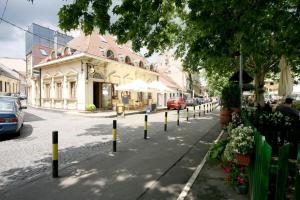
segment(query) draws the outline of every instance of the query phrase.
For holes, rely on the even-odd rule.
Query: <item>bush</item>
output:
[[[240,87],[236,84],[229,84],[223,88],[222,93],[221,100],[222,98],[222,104],[224,108],[236,108],[240,107],[241,103],[240,95],[241,95]]]
[[[96,110],[96,106],[93,104],[90,104],[86,105],[86,110],[88,111],[92,111]]]
[[[300,101],[294,101],[293,103],[293,107],[299,111],[300,111]]]

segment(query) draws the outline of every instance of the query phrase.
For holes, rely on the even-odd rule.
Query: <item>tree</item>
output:
[[[147,55],[170,48],[176,48],[176,56],[183,58],[184,66],[195,72],[201,68],[214,71],[221,75],[225,71],[235,71],[238,67],[238,56],[242,53],[245,59],[245,68],[255,76],[255,86],[257,91],[264,86],[264,78],[268,72],[277,72],[279,59],[283,54],[287,57],[293,71],[299,74],[299,56],[300,10],[300,0],[268,0],[264,1],[250,0],[232,0],[228,1],[222,0],[124,0],[113,6],[111,0],[78,0],[71,4],[63,6],[59,12],[59,25],[62,29],[67,31],[81,27],[86,34],[91,33],[96,26],[101,33],[108,32],[117,36],[119,44],[132,40],[133,49],[137,51],[142,47],[147,47],[148,51]],[[257,102],[263,103],[263,96],[257,92],[256,97]],[[110,19],[109,10],[116,16],[117,20],[112,23]]]

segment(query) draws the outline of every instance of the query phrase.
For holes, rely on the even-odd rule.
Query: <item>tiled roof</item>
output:
[[[26,73],[26,63],[24,59],[16,58],[0,58],[0,64],[1,64],[12,70],[15,70],[21,73],[27,74]]]
[[[2,75],[13,79],[17,79],[17,80],[19,79],[19,75],[18,72],[15,71],[11,69],[0,63],[0,75]]]
[[[103,55],[107,52],[105,51],[111,50],[114,54],[114,58],[116,58],[119,62],[122,55],[124,58],[128,55],[132,63],[141,61],[145,64],[143,65],[146,66],[147,62],[145,58],[132,50],[130,45],[129,44],[119,45],[117,44],[115,39],[113,36],[109,35],[101,35],[99,34],[95,31],[93,31],[91,35],[89,35],[85,36],[82,32],[80,35],[69,42],[68,42],[66,46],[70,47],[70,48],[75,50],[76,51],[71,54],[84,53],[90,54],[94,56],[105,57],[106,59],[106,55]],[[50,60],[50,56],[43,60],[41,63],[44,63]],[[58,50],[62,52],[62,49]]]

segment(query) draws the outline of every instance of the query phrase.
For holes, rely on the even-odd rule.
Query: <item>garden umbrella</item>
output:
[[[154,81],[152,82],[148,85],[150,89],[161,92],[170,92],[174,91],[172,90],[163,84],[159,81]]]
[[[286,96],[284,97],[291,95],[293,90],[293,81],[292,79],[290,67],[287,64],[285,56],[282,56],[280,60],[279,67],[281,71],[280,72],[279,86],[278,91],[278,95],[281,96]]]
[[[149,87],[147,83],[141,80],[136,80],[132,82],[127,84],[121,85],[117,87],[116,86],[116,90],[123,91],[132,91],[143,92],[147,92],[149,89]]]

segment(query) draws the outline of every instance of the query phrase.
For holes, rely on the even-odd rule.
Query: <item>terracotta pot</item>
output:
[[[224,126],[228,124],[231,120],[231,112],[232,114],[231,110],[224,108],[222,108],[220,112],[220,122],[222,126]]]
[[[241,109],[240,111],[240,108],[231,108],[232,112],[240,113]]]
[[[235,159],[237,163],[237,164],[247,166],[249,165],[251,160],[250,155],[246,154],[248,155],[239,154],[235,154]]]

